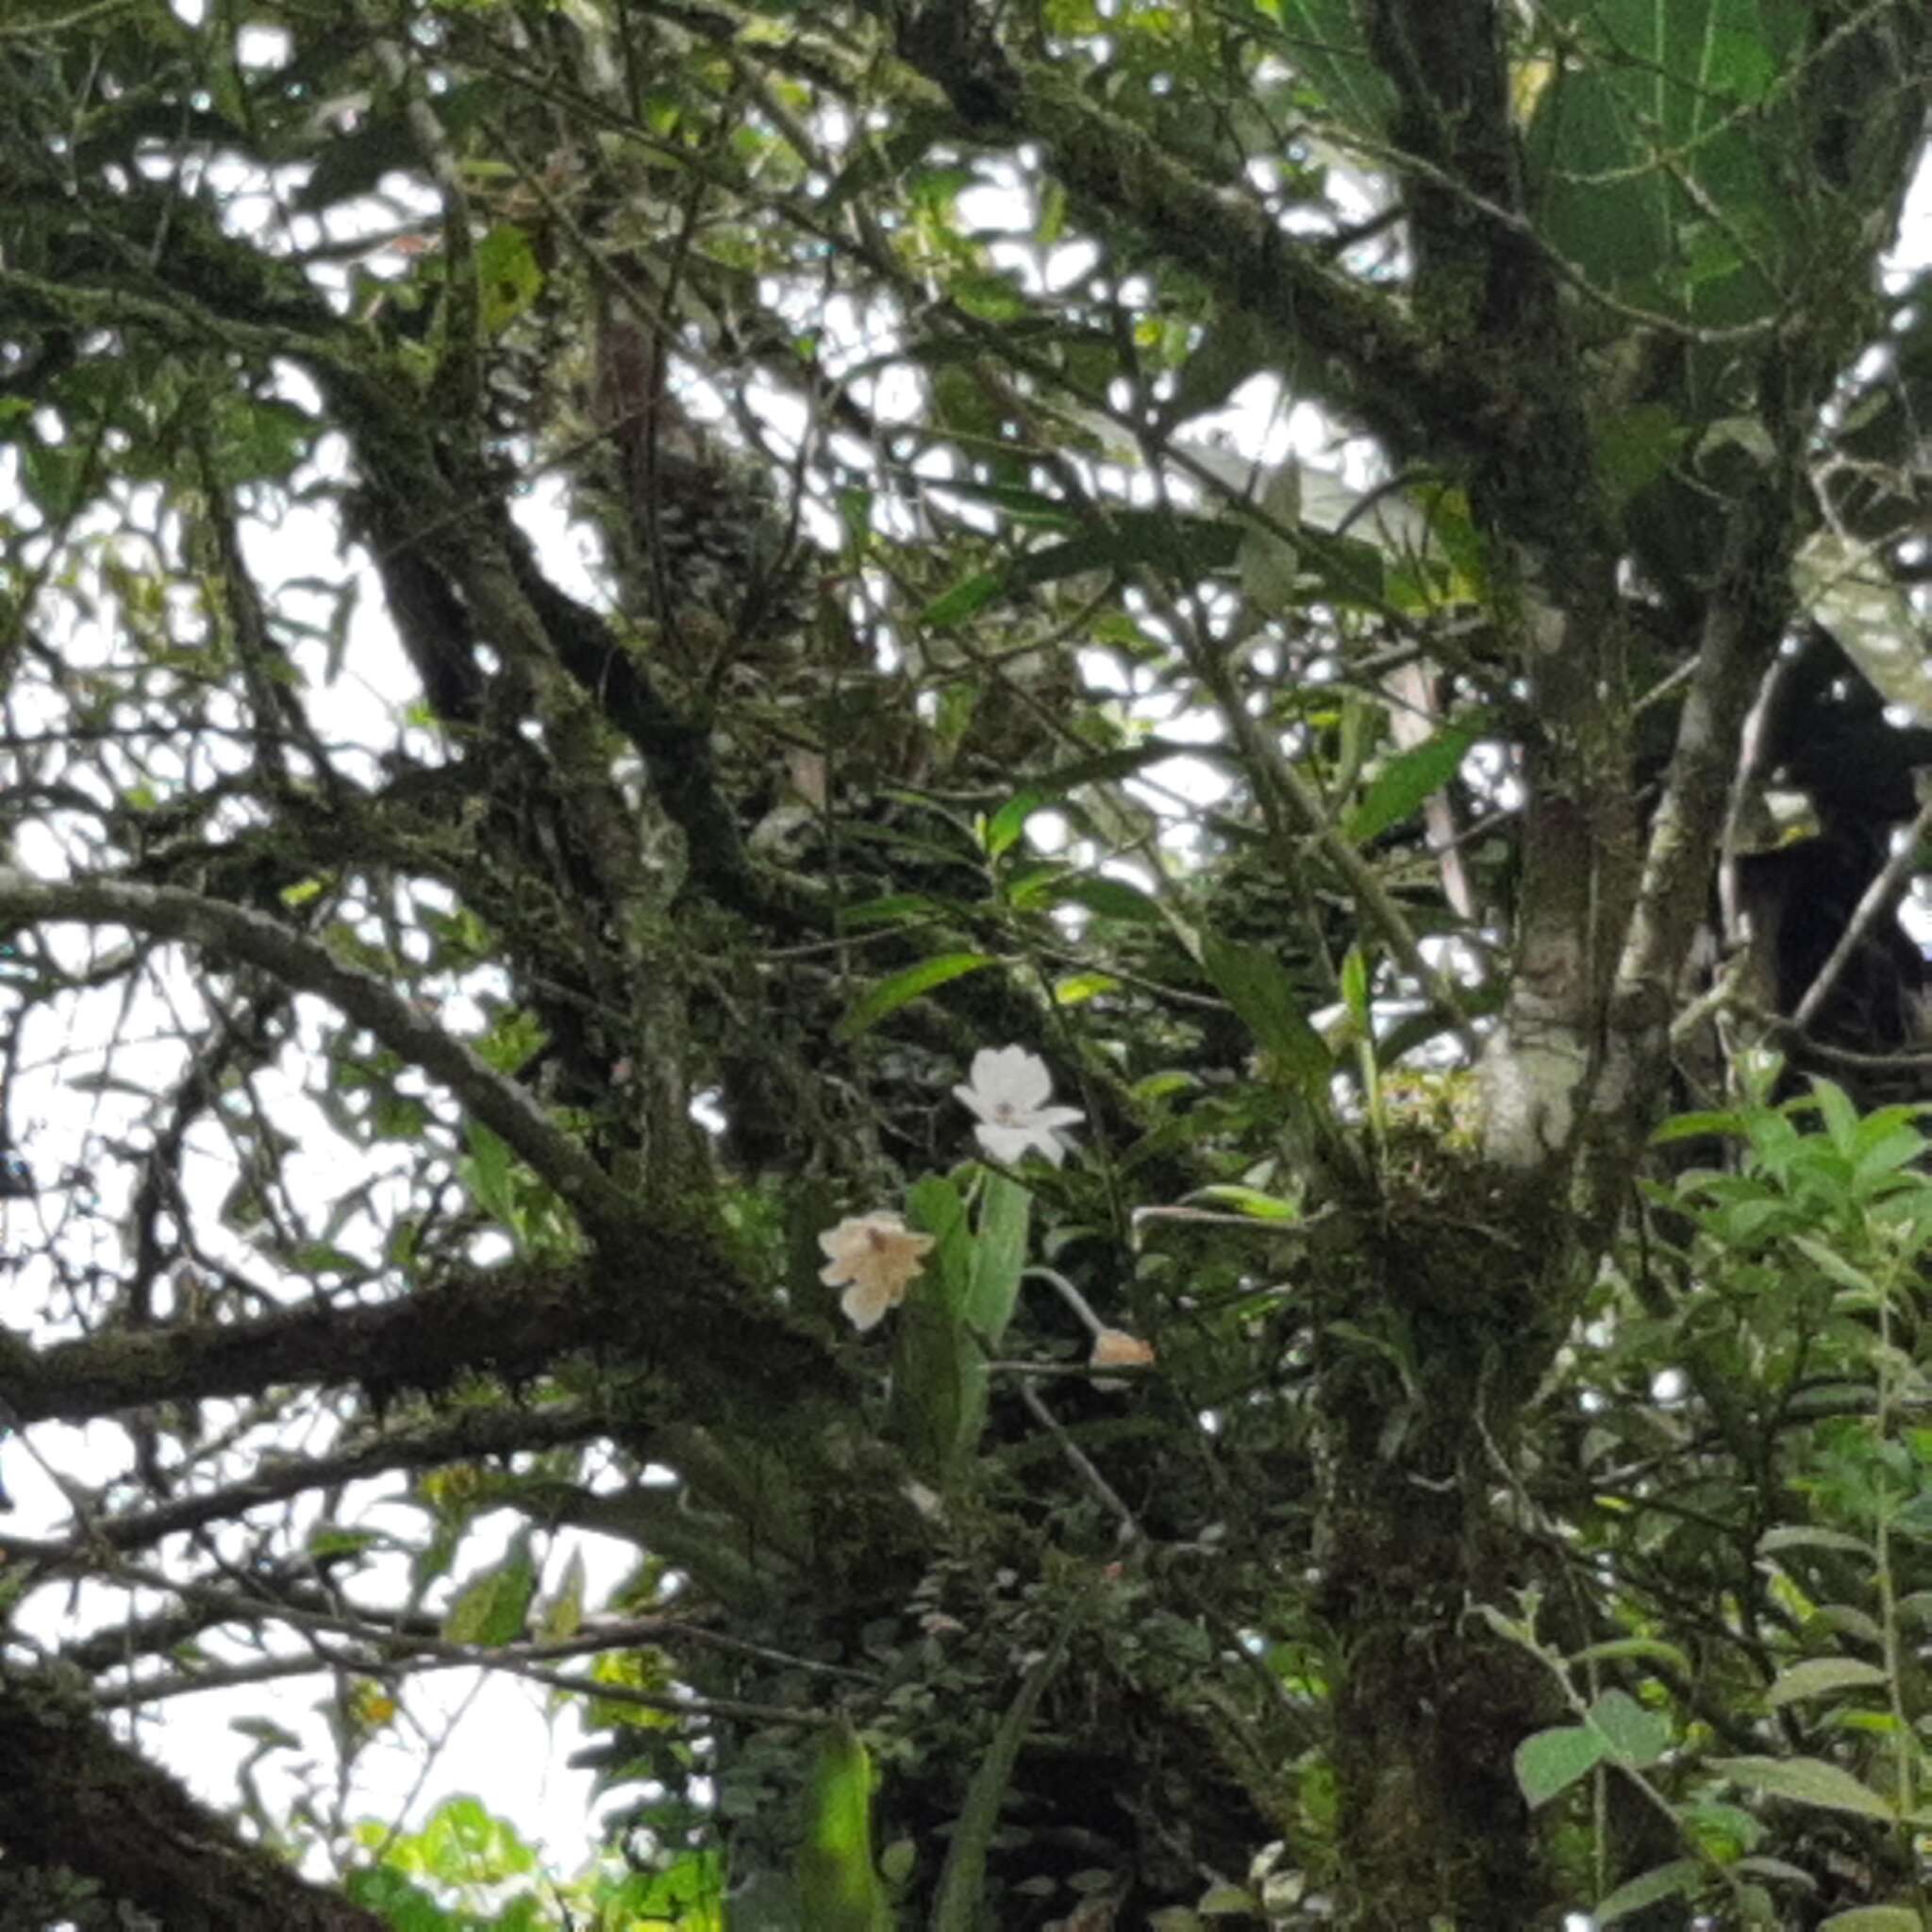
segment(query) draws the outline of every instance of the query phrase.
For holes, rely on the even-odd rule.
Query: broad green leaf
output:
[[[1795,0],[1551,0],[1546,16],[1571,43],[1536,101],[1524,146],[1542,237],[1592,285],[1707,325],[1738,325],[1771,314],[1806,235],[1807,206],[1790,192],[1786,157],[1805,141],[1792,89],[1776,85],[1807,46],[1807,10]]]
[[[1767,1691],[1767,1704],[1772,1708],[1849,1689],[1867,1689],[1885,1686],[1889,1681],[1886,1671],[1867,1661],[1847,1657],[1806,1658],[1781,1671]]]
[[[1683,450],[1692,433],[1666,405],[1650,403],[1602,414],[1592,423],[1597,469],[1613,508],[1619,509],[1656,481]]]
[[[1249,523],[1242,536],[1239,557],[1242,591],[1257,611],[1270,615],[1281,614],[1294,606],[1300,581],[1301,545],[1284,533],[1294,529],[1301,515],[1300,466],[1291,458],[1267,481],[1259,506],[1269,524]]]
[[[924,960],[873,988],[858,1001],[837,1028],[841,1040],[852,1040],[908,1002],[942,985],[1000,962],[992,956],[976,953],[955,952]]]
[[[903,1445],[909,1464],[922,1478],[943,1488],[952,1482],[977,1443],[986,1414],[988,1379],[984,1348],[962,1319],[947,1310],[923,1279],[915,1284],[898,1312],[893,1343],[893,1373],[890,1412],[891,1432]]]
[[[1674,1860],[1645,1873],[1618,1887],[1593,1908],[1591,1916],[1598,1927],[1607,1925],[1636,1910],[1674,1896],[1691,1893],[1703,1881],[1706,1868],[1695,1858]]]
[[[1757,1756],[1710,1759],[1707,1766],[1713,1773],[1775,1796],[1821,1808],[1849,1812],[1892,1824],[1898,1815],[1890,1803],[1845,1771],[1824,1760],[1807,1757],[1785,1758]]]
[[[1424,742],[1390,760],[1373,780],[1359,804],[1344,822],[1343,834],[1355,843],[1363,843],[1410,817],[1432,793],[1454,778],[1475,738],[1474,730],[1460,725],[1441,728]]]
[[[912,1185],[907,1195],[907,1214],[910,1227],[936,1237],[923,1279],[938,1284],[943,1307],[952,1314],[963,1316],[969,1290],[973,1254],[972,1234],[964,1204],[955,1184],[941,1176],[925,1175]]]
[[[1032,1196],[1024,1186],[1002,1174],[987,1174],[974,1243],[971,1282],[965,1314],[968,1324],[991,1348],[997,1348],[1015,1307],[1028,1246]]]
[[[1310,97],[1342,125],[1363,134],[1386,134],[1397,107],[1391,85],[1369,52],[1358,9],[1348,0],[1277,0],[1270,8],[1282,25],[1281,50]]]
[[[475,261],[484,329],[495,336],[530,307],[542,290],[545,278],[524,230],[512,223],[498,223],[475,243]]]
[[[869,1753],[849,1722],[842,1717],[822,1734],[807,1800],[805,1829],[797,1857],[797,1881],[804,1924],[815,1932],[889,1932],[891,1921],[884,1890],[875,1870],[872,1842],[873,1770]]]
[[[1303,1013],[1286,971],[1272,953],[1261,947],[1229,941],[1210,933],[1202,935],[1202,962],[1211,979],[1285,1077],[1314,1091],[1327,1079],[1333,1066],[1328,1048]]]
[[[443,1620],[441,1635],[447,1641],[492,1647],[515,1641],[525,1634],[526,1618],[539,1578],[529,1553],[529,1539],[521,1535],[503,1559],[463,1585]]]
[[[1819,1922],[1818,1932],[1924,1932],[1924,1920],[1915,1907],[1896,1905],[1859,1906]]]
[[[1516,1749],[1513,1759],[1515,1774],[1526,1803],[1534,1809],[1591,1773],[1604,1758],[1609,1747],[1603,1734],[1581,1725],[1568,1725],[1543,1730],[1524,1740]]]
[[[1662,1714],[1645,1709],[1623,1690],[1609,1689],[1601,1693],[1591,1705],[1586,1722],[1606,1739],[1616,1758],[1638,1768],[1656,1762],[1670,1748],[1671,1724]]]

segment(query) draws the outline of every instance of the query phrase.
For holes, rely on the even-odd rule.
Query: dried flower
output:
[[[830,1257],[820,1277],[830,1286],[848,1285],[840,1304],[843,1311],[860,1332],[872,1328],[903,1299],[909,1284],[921,1273],[924,1257],[934,1244],[933,1236],[908,1231],[898,1214],[881,1211],[845,1220],[818,1237],[822,1250]]]
[[[1096,1368],[1152,1365],[1157,1359],[1155,1348],[1149,1342],[1127,1332],[1112,1328],[1103,1328],[1097,1333],[1090,1358],[1090,1366]]]
[[[1058,1167],[1064,1157],[1065,1145],[1055,1130],[1085,1119],[1080,1109],[1049,1105],[1052,1090],[1051,1075],[1043,1061],[1016,1044],[998,1049],[981,1049],[973,1059],[969,1084],[955,1087],[955,1095],[979,1117],[975,1134],[983,1151],[998,1160],[1016,1162],[1032,1146]]]

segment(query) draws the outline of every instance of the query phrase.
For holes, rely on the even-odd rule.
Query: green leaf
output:
[[[545,278],[524,230],[512,223],[499,223],[475,244],[475,260],[483,326],[490,335],[497,335],[529,308],[541,291]]]
[[[540,1634],[545,1641],[563,1641],[575,1636],[582,1626],[587,1578],[582,1547],[574,1548],[555,1594],[541,1615]]]
[[[1597,1926],[1607,1925],[1632,1912],[1673,1896],[1690,1893],[1702,1884],[1706,1870],[1698,1860],[1687,1858],[1674,1860],[1645,1873],[1618,1887],[1593,1908],[1591,1916]]]
[[[1649,403],[1600,415],[1592,424],[1597,470],[1613,508],[1620,510],[1656,480],[1683,450],[1692,431],[1661,403]]]
[[[1760,1555],[1775,1554],[1787,1549],[1809,1547],[1857,1555],[1873,1563],[1876,1561],[1875,1551],[1868,1541],[1849,1532],[1805,1524],[1791,1524],[1772,1529],[1760,1538],[1757,1547]]]
[[[990,858],[998,858],[1010,848],[1023,833],[1026,821],[1035,813],[1052,802],[1050,794],[1029,788],[1017,794],[1001,807],[987,823],[982,837],[985,851]]]
[[[1851,1657],[1819,1657],[1804,1659],[1781,1671],[1767,1691],[1767,1706],[1773,1708],[1849,1689],[1882,1688],[1890,1682],[1886,1671],[1872,1663]]]
[[[984,1349],[961,1317],[945,1307],[941,1293],[923,1277],[912,1288],[899,1311],[893,1343],[893,1375],[889,1414],[891,1434],[903,1445],[909,1465],[924,1480],[944,1487],[952,1483],[978,1442],[986,1416],[988,1377]]]
[[[1515,1774],[1526,1802],[1533,1809],[1556,1796],[1593,1770],[1607,1755],[1607,1741],[1600,1732],[1577,1724],[1546,1729],[1524,1740],[1516,1749],[1513,1759]]]
[[[446,1641],[492,1647],[515,1641],[524,1635],[528,1609],[537,1589],[537,1572],[529,1553],[528,1534],[520,1536],[503,1560],[465,1583],[444,1619],[441,1633]]]
[[[958,625],[1000,596],[1005,584],[1005,574],[1000,571],[980,571],[960,581],[928,604],[920,615],[920,621],[926,625],[940,627]]]
[[[1000,963],[992,955],[958,952],[933,957],[907,969],[872,989],[856,1003],[838,1027],[838,1038],[849,1041],[911,1000],[961,976]]]
[[[1570,1666],[1591,1661],[1652,1658],[1667,1664],[1687,1678],[1694,1675],[1694,1668],[1687,1653],[1680,1647],[1663,1640],[1645,1638],[1624,1638],[1607,1641],[1587,1646],[1565,1659]]]
[[[1011,1774],[1033,1713],[1063,1658],[1079,1607],[1069,1610],[1047,1651],[1035,1662],[999,1724],[969,1787],[941,1874],[930,1924],[931,1932],[983,1932],[985,1866]]]
[[[869,1753],[849,1722],[842,1717],[823,1733],[808,1794],[805,1830],[797,1857],[797,1881],[804,1924],[815,1932],[889,1932],[891,1922],[885,1892],[875,1871],[872,1841],[873,1770]]]
[[[1052,888],[1056,903],[1074,903],[1102,917],[1146,924],[1166,924],[1159,903],[1140,888],[1124,880],[1103,874],[1085,874],[1063,879]]]
[[[1858,1906],[1819,1922],[1818,1932],[1924,1932],[1924,1920],[1917,1907],[1898,1905]]]
[[[940,1291],[943,1307],[955,1317],[963,1317],[967,1303],[973,1257],[972,1234],[963,1200],[956,1185],[941,1176],[925,1175],[912,1185],[907,1193],[907,1215],[910,1227],[936,1238],[923,1279],[936,1283]]]
[[[1314,92],[1320,104],[1344,125],[1363,133],[1387,134],[1397,106],[1392,86],[1369,52],[1358,9],[1348,0],[1279,0],[1277,12],[1285,49],[1297,74]]]
[[[1237,1211],[1258,1220],[1274,1222],[1296,1222],[1302,1217],[1299,1204],[1286,1198],[1274,1196],[1244,1185],[1232,1183],[1217,1183],[1196,1190],[1190,1199],[1202,1199],[1231,1208]]]
[[[1819,1808],[1849,1812],[1891,1824],[1897,1821],[1897,1812],[1890,1803],[1845,1771],[1824,1760],[1807,1757],[1785,1758],[1757,1756],[1709,1759],[1709,1771],[1773,1795]]]
[[[1460,725],[1442,727],[1422,743],[1390,760],[1375,776],[1358,806],[1344,822],[1343,833],[1352,842],[1362,843],[1409,818],[1424,801],[1455,776],[1476,736],[1472,728]]]
[[[1231,567],[1240,553],[1241,531],[1225,521],[1158,510],[1114,509],[1105,525],[1060,541],[1020,553],[1000,568],[978,572],[952,587],[925,608],[919,621],[932,626],[955,625],[998,599],[1039,586],[1098,570],[1124,571],[1146,565],[1191,582]]]
[[[1640,1768],[1655,1762],[1670,1749],[1671,1724],[1662,1714],[1645,1709],[1625,1691],[1614,1688],[1602,1692],[1591,1705],[1586,1722],[1606,1740],[1611,1752],[1620,1761]]]
[[[1032,1195],[1024,1186],[1002,1174],[988,1174],[974,1244],[972,1275],[965,1313],[967,1324],[992,1348],[997,1348],[1015,1307],[1029,1240]]]
[[[1272,1057],[1283,1076],[1318,1093],[1333,1069],[1328,1048],[1303,1014],[1286,971],[1273,954],[1260,947],[1229,941],[1210,933],[1201,937],[1202,962],[1211,980],[1249,1028],[1265,1053]]]
[[[1301,579],[1301,545],[1279,532],[1295,529],[1301,515],[1300,467],[1291,458],[1269,479],[1259,506],[1270,524],[1250,523],[1245,529],[1238,557],[1243,593],[1258,612],[1279,615],[1295,606]]]
[[[1859,1117],[1849,1097],[1839,1084],[1822,1076],[1812,1075],[1810,1082],[1813,1095],[1834,1150],[1848,1158],[1855,1156],[1858,1141]]]

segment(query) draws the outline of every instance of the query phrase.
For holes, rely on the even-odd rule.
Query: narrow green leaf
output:
[[[1476,736],[1467,725],[1443,727],[1422,743],[1388,761],[1372,782],[1359,804],[1344,822],[1343,833],[1352,842],[1362,843],[1409,818],[1430,795],[1455,777]]]
[[[930,1923],[930,1932],[980,1932],[983,1925],[985,1866],[1013,1768],[1033,1713],[1062,1660],[1077,1616],[1078,1605],[1064,1619],[1049,1648],[1034,1664],[1004,1716],[973,1778],[954,1829]]]
[[[1572,1666],[1589,1661],[1653,1658],[1668,1665],[1688,1678],[1695,1674],[1689,1655],[1678,1646],[1663,1640],[1633,1637],[1607,1641],[1587,1646],[1568,1657],[1565,1661]]]
[[[1875,1552],[1868,1541],[1849,1532],[1804,1524],[1791,1524],[1772,1529],[1761,1537],[1757,1547],[1759,1555],[1774,1554],[1788,1549],[1810,1547],[1856,1555],[1875,1563]]]
[[[1690,1893],[1703,1880],[1704,1868],[1695,1858],[1674,1860],[1645,1873],[1620,1886],[1595,1907],[1591,1915],[1597,1926],[1606,1926],[1632,1912],[1673,1896]]]
[[[540,1628],[542,1639],[547,1641],[564,1641],[575,1636],[582,1624],[587,1583],[586,1566],[582,1549],[580,1545],[573,1550],[556,1592],[542,1612]]]
[[[976,953],[951,953],[924,960],[874,987],[859,999],[841,1023],[837,1034],[842,1040],[852,1040],[909,1001],[943,984],[998,963],[994,957]]]
[[[1147,924],[1162,924],[1166,923],[1158,903],[1141,889],[1124,880],[1103,874],[1085,874],[1066,878],[1053,889],[1056,902],[1076,904],[1102,917]]]
[[[1293,1222],[1301,1219],[1301,1209],[1295,1202],[1237,1183],[1216,1183],[1197,1190],[1188,1198],[1207,1200],[1259,1220],[1274,1222]]]
[[[1260,947],[1229,941],[1210,933],[1202,938],[1202,961],[1210,978],[1286,1076],[1313,1090],[1326,1080],[1333,1067],[1328,1048],[1302,1012],[1287,973],[1273,954]]]
[[[987,823],[983,836],[984,848],[990,858],[998,858],[1012,846],[1022,834],[1027,820],[1051,802],[1050,795],[1029,787],[1018,793],[1000,808]]]
[[[1889,1823],[1897,1822],[1895,1807],[1847,1772],[1822,1759],[1811,1757],[1781,1758],[1758,1756],[1709,1759],[1710,1771],[1772,1795],[1821,1808],[1849,1812]]]
[[[1534,1808],[1550,1800],[1593,1770],[1607,1755],[1607,1741],[1600,1733],[1578,1724],[1545,1729],[1524,1740],[1514,1752],[1514,1770],[1526,1803]]]
[[[920,622],[927,625],[943,626],[958,624],[998,597],[1006,584],[1005,573],[1000,571],[981,571],[960,581],[929,603],[920,614]]]

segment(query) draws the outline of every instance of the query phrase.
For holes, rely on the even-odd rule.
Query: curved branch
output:
[[[291,988],[318,993],[403,1058],[445,1084],[469,1111],[493,1130],[575,1209],[592,1238],[628,1240],[640,1232],[638,1211],[627,1196],[569,1134],[550,1120],[529,1095],[370,973],[341,964],[322,946],[260,913],[180,890],[96,879],[41,881],[10,868],[0,868],[0,926],[47,919],[118,924],[151,935],[181,940],[216,954],[258,967]]]
[[[111,1898],[136,1905],[166,1927],[197,1927],[199,1932],[257,1932],[267,1924],[285,1932],[383,1932],[384,1921],[334,1893],[309,1884],[272,1854],[246,1844],[225,1820],[195,1802],[176,1780],[113,1738],[78,1693],[46,1674],[0,1671],[0,1762],[14,1769],[0,1779],[0,1844],[8,1873],[33,1868],[63,1869],[95,1880]]]

